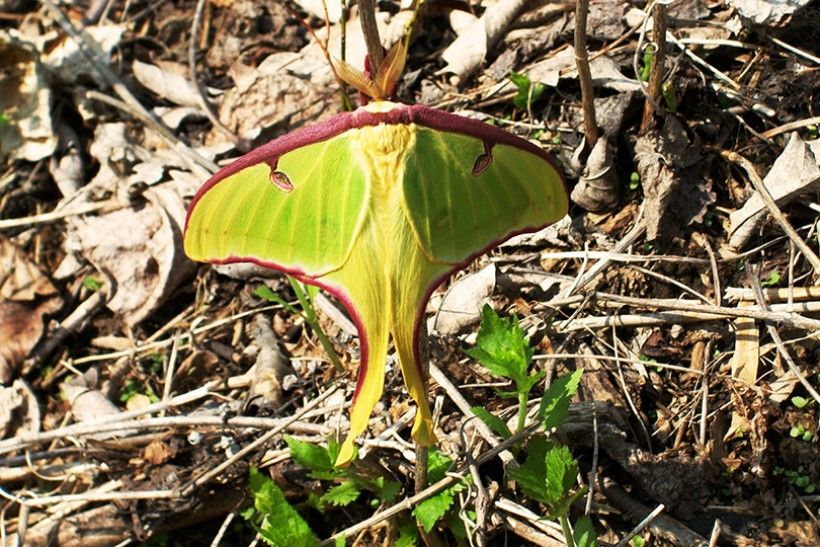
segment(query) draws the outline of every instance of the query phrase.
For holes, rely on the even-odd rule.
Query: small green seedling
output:
[[[805,471],[804,467],[800,466],[795,470],[776,466],[773,471],[774,476],[782,476],[786,478],[792,486],[800,490],[806,494],[815,494],[816,488],[810,476]]]
[[[513,100],[515,107],[521,110],[529,110],[533,104],[542,98],[546,90],[546,86],[540,82],[532,82],[528,76],[524,74],[511,71],[509,77],[511,81],[518,89],[517,93]]]
[[[815,402],[815,400],[807,398],[800,396],[795,396],[790,399],[793,406],[798,409],[807,409],[811,407]]]
[[[760,283],[765,287],[774,287],[778,285],[781,281],[781,274],[776,271],[772,271],[768,277]]]
[[[145,384],[142,380],[135,378],[131,378],[126,381],[120,394],[119,399],[122,403],[127,403],[130,399],[139,394],[147,396],[151,403],[155,403],[159,402],[159,398],[151,387]]]
[[[637,190],[640,186],[641,181],[639,173],[633,171],[630,175],[630,178],[628,186],[629,190],[633,191]]]
[[[98,291],[103,288],[103,283],[95,278],[91,276],[87,276],[83,278],[82,283],[84,287],[90,291],[94,292]]]
[[[642,63],[639,74],[640,79],[645,82],[648,82],[651,71],[651,68],[654,60],[655,48],[654,46],[650,44],[644,50],[643,54]]]
[[[789,433],[790,437],[802,440],[808,442],[814,438],[812,432],[801,424],[791,428]]]

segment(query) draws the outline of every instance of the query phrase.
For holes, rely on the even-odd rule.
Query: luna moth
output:
[[[365,430],[372,411],[382,394],[389,342],[392,337],[407,390],[418,408],[411,436],[421,447],[433,444],[436,439],[426,395],[426,371],[420,355],[419,340],[426,304],[433,290],[454,272],[516,233],[535,231],[564,217],[569,204],[565,185],[555,161],[541,148],[497,127],[421,105],[406,105],[388,100],[405,63],[402,47],[392,49],[373,78],[343,63],[335,67],[343,79],[374,100],[352,112],[340,113],[319,124],[300,128],[253,150],[217,172],[198,190],[189,207],[184,236],[184,250],[191,259],[219,264],[249,262],[288,273],[303,282],[319,286],[335,296],[346,307],[358,330],[361,350],[358,376],[350,412],[350,429],[336,462],[341,466],[353,458],[353,441]]]

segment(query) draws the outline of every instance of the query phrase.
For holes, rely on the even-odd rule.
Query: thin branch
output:
[[[665,70],[667,15],[667,6],[662,3],[654,3],[653,14],[653,37],[655,41],[655,49],[650,70],[648,86],[648,92],[650,100],[645,101],[643,117],[641,124],[641,131],[645,130],[650,124],[652,120],[652,116],[660,102],[662,94],[662,86]]]
[[[820,393],[811,385],[786,349],[776,329],[771,325],[767,325],[768,333],[777,345],[777,349],[781,356],[787,363],[790,371],[797,377],[800,382],[817,403],[820,404]],[[755,292],[755,296],[759,306],[765,310],[767,306],[762,290],[759,279],[759,265],[753,265],[747,271],[746,275],[748,280]]]
[[[599,130],[597,125],[594,102],[594,94],[587,50],[586,33],[589,0],[578,0],[576,5],[575,18],[574,45],[576,62],[579,75],[579,81],[581,89],[583,114],[584,118],[584,133],[586,140],[586,145],[589,149],[593,148],[599,137]]]
[[[786,218],[771,195],[751,162],[742,156],[734,152],[727,150],[719,150],[720,155],[731,162],[740,166],[747,174],[750,181],[768,209],[771,215],[795,245],[811,264],[816,276],[820,276],[820,259],[803,239],[799,235],[791,225]]]
[[[189,45],[188,65],[190,77],[197,91],[197,98],[202,109],[211,123],[234,143],[239,144],[242,139],[224,125],[219,119],[216,114],[206,95],[206,91],[204,87],[197,77],[196,68],[197,45],[199,38],[199,32],[205,8],[206,0],[197,0],[197,3],[191,29],[191,35]]]
[[[375,14],[375,0],[359,0],[359,14],[362,31],[365,39],[372,75],[376,71],[381,64],[384,57],[384,51],[381,42]]]

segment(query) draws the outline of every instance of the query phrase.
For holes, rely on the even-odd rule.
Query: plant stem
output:
[[[568,547],[575,547],[575,544],[572,532],[569,524],[569,520],[566,513],[559,516],[559,520],[563,533],[565,537],[565,541]]]
[[[519,393],[518,396],[519,405],[518,414],[518,419],[517,423],[516,432],[522,431],[525,427],[527,411],[528,395],[527,393]]]
[[[415,461],[415,482],[414,489],[415,495],[426,489],[428,484],[428,459],[429,454],[428,447],[421,447],[416,444],[415,449],[416,456]]]
[[[375,13],[375,0],[359,0],[359,14],[361,26],[367,48],[371,72],[374,73],[381,64],[384,56],[384,52],[381,43]]]
[[[339,357],[332,344],[321,327],[311,299],[302,286],[297,280],[290,276],[287,276],[304,312],[305,320],[316,334],[319,341],[326,352],[335,369],[339,372],[344,372],[344,368]]]
[[[587,50],[586,31],[589,0],[578,0],[576,5],[575,20],[574,46],[582,98],[582,106],[584,118],[584,133],[587,147],[591,150],[599,139],[599,130],[597,124],[594,103],[594,94]]]
[[[648,97],[645,103],[641,127],[641,131],[645,130],[652,121],[652,115],[661,100],[662,92],[662,85],[665,68],[666,33],[667,25],[667,5],[656,2],[653,9],[653,36],[655,43],[655,49],[650,70],[647,93]]]

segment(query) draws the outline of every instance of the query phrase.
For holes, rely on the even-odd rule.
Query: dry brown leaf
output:
[[[67,250],[84,256],[106,275],[111,283],[108,308],[121,316],[126,325],[135,325],[144,319],[168,297],[181,281],[193,273],[196,266],[184,256],[181,243],[181,230],[185,217],[185,205],[173,183],[165,183],[150,189],[143,195],[150,200],[141,208],[128,208],[97,216],[70,219],[68,225]]]
[[[620,183],[613,161],[613,156],[606,138],[602,137],[598,140],[590,153],[578,182],[571,192],[571,200],[588,211],[599,212],[614,208],[618,204]]]
[[[557,86],[560,79],[573,79],[577,78],[576,64],[574,47],[568,46],[553,56],[534,65],[527,73],[528,77],[533,81],[538,81],[552,87]],[[629,92],[640,91],[640,85],[638,81],[624,75],[615,61],[608,56],[604,55],[593,59],[590,63],[590,71],[594,85],[622,92]]]
[[[196,86],[188,77],[188,68],[182,64],[169,61],[157,61],[156,65],[145,63],[135,60],[132,66],[134,75],[138,82],[160,97],[181,106],[200,107],[200,99]]]
[[[120,413],[120,409],[113,403],[99,390],[89,387],[80,379],[72,379],[72,381],[64,382],[61,387],[74,415],[79,422],[91,421]]]
[[[41,417],[38,402],[30,387],[23,381],[18,379],[10,386],[0,388],[0,438],[5,439],[26,434],[35,433],[40,430]]]
[[[13,378],[19,365],[40,339],[45,327],[44,316],[54,313],[62,307],[62,300],[57,289],[50,281],[25,254],[22,250],[0,234],[0,382],[9,383]]]
[[[778,205],[785,205],[800,196],[820,189],[820,157],[816,157],[809,146],[794,131],[785,148],[763,180],[764,185]],[[754,234],[759,226],[767,217],[769,211],[756,191],[740,209],[734,211],[730,214],[729,245],[734,249],[741,249]]]
[[[448,63],[441,73],[454,73],[459,81],[463,81],[475,72],[481,66],[486,56],[487,52],[506,31],[514,21],[526,4],[526,0],[500,0],[487,8],[483,15],[462,32],[447,48],[441,56]]]
[[[646,197],[645,203],[647,234],[648,239],[667,241],[677,235],[680,230],[694,222],[701,221],[707,210],[707,206],[716,199],[711,189],[711,180],[705,176],[706,166],[701,154],[698,140],[691,141],[683,125],[673,116],[667,116],[661,128],[650,131],[638,138],[635,147],[635,157],[637,161],[637,168]]]
[[[159,440],[154,440],[144,448],[142,458],[153,465],[160,465],[166,462],[176,456],[176,450]]]
[[[51,113],[51,91],[46,82],[46,76],[34,45],[25,39],[18,31],[12,29],[0,31],[0,72],[3,76],[0,80],[0,112],[5,114],[10,118],[9,123],[0,124],[0,159],[8,156],[29,161],[37,161],[51,155],[57,147],[57,138],[53,131]]]
[[[110,83],[95,69],[79,46],[77,41],[61,33],[41,51],[41,60],[48,70],[65,83],[76,83],[79,79],[91,77],[102,88],[107,88]],[[110,53],[119,42],[126,29],[126,25],[108,23],[84,27],[84,38],[87,42],[92,43],[94,48],[101,53],[105,61],[110,63]]]
[[[481,315],[482,304],[489,300],[495,286],[497,269],[492,263],[479,271],[459,278],[445,294],[441,302],[438,313],[431,319],[432,329],[443,335],[451,335],[456,334],[465,328],[478,322]]]
[[[737,9],[743,18],[750,20],[753,23],[759,25],[776,25],[787,16],[791,15],[799,9],[808,5],[812,0],[727,0],[727,3]]]
[[[256,71],[249,75],[244,76],[245,81],[243,86],[230,89],[225,94],[220,108],[219,117],[223,124],[235,133],[245,138],[255,138],[261,131],[269,128],[283,126],[294,127],[332,115],[336,112],[338,104],[338,96],[335,89],[330,89],[317,85],[309,79],[298,77],[283,71],[272,74]],[[225,137],[222,132],[212,131],[207,142],[212,143],[224,141]]]

